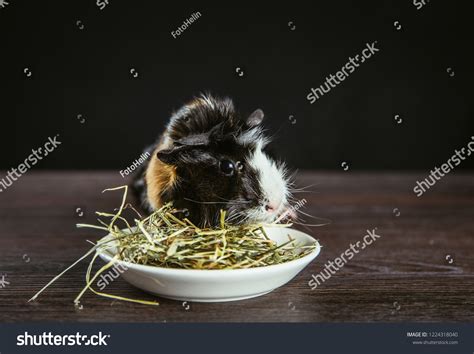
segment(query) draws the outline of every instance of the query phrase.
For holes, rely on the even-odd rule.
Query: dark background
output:
[[[94,1],[6,1],[10,4],[0,9],[0,118],[1,170],[17,166],[36,148],[43,145],[48,136],[60,135],[61,146],[52,154],[36,165],[34,169],[121,169],[130,165],[141,153],[142,149],[159,135],[173,110],[201,91],[231,96],[244,115],[259,107],[265,111],[269,130],[276,138],[278,153],[294,168],[341,169],[341,161],[347,161],[352,169],[430,169],[445,162],[456,150],[467,145],[474,133],[472,115],[472,12],[467,3],[431,1],[418,11],[411,1],[316,1],[302,5],[292,2],[251,3],[229,2],[187,4],[183,2],[112,1],[101,11]],[[342,83],[311,105],[306,97],[311,88],[323,84],[325,77],[336,72],[369,43],[377,40],[380,51],[363,64]],[[203,15],[175,40],[170,34],[197,10]],[[474,168],[474,158],[463,162],[457,169]],[[244,77],[238,77],[235,72],[237,67],[244,69]],[[32,70],[32,77],[25,77],[24,67]],[[132,67],[140,74],[136,79],[130,73]],[[400,125],[395,122],[396,113],[404,120]],[[288,24],[291,20],[297,26],[293,32]],[[296,117],[296,124],[290,124],[289,115]],[[77,114],[81,114],[86,121],[81,125]],[[394,21],[401,23],[401,30],[396,30]],[[448,75],[447,68],[453,68],[454,76]],[[84,29],[80,30],[76,21],[84,23]]]

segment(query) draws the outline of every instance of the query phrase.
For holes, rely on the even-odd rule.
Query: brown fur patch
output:
[[[156,157],[157,152],[166,148],[167,148],[166,138],[162,140],[154,152],[147,169],[145,177],[147,188],[147,192],[148,200],[152,208],[156,209],[162,206],[163,202],[161,199],[162,194],[165,190],[173,187],[177,180],[176,167],[164,163],[157,158]]]

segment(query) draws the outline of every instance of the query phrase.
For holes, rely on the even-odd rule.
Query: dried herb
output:
[[[300,246],[291,238],[285,243],[278,245],[265,234],[264,225],[228,225],[225,220],[225,212],[221,210],[219,227],[214,229],[199,228],[186,218],[180,219],[180,210],[175,209],[170,202],[144,218],[126,202],[128,187],[122,186],[104,191],[124,190],[121,204],[116,214],[97,212],[96,215],[110,219],[108,223],[98,219],[100,225],[79,224],[76,226],[98,229],[108,232],[107,236],[98,241],[85,255],[53,279],[29,301],[34,299],[58,278],[78,263],[95,252],[86,274],[86,285],[74,301],[77,306],[81,297],[88,289],[100,296],[152,305],[157,305],[157,302],[136,300],[99,292],[93,289],[92,285],[99,275],[111,267],[119,260],[137,264],[169,268],[196,269],[210,270],[217,269],[238,269],[267,266],[287,262],[305,256],[315,248],[316,244],[308,246]],[[91,271],[97,257],[100,252],[108,252],[113,259],[91,277]],[[121,215],[127,207],[133,209],[138,216],[132,224]],[[272,227],[286,227],[292,224],[271,224]],[[116,224],[122,223],[121,228]]]

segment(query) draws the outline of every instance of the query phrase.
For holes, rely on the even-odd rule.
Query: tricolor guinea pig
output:
[[[156,143],[147,149],[151,156],[138,173],[132,187],[138,195],[144,208],[151,212],[171,201],[176,208],[188,211],[189,219],[198,226],[214,226],[218,224],[221,209],[226,211],[227,222],[235,224],[261,222],[272,222],[288,208],[289,184],[287,171],[283,163],[273,159],[264,151],[269,142],[262,127],[263,111],[259,108],[245,118],[238,114],[231,99],[227,98],[222,99],[206,95],[202,95],[185,105],[173,114],[164,132]]]

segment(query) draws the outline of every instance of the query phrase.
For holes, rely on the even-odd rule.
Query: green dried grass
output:
[[[95,252],[86,273],[86,285],[73,302],[79,307],[81,297],[88,289],[100,296],[151,305],[159,305],[154,301],[136,300],[96,291],[92,286],[97,277],[119,261],[124,261],[137,264],[169,268],[214,270],[219,269],[240,269],[280,264],[300,258],[312,252],[317,245],[300,246],[291,238],[285,243],[278,245],[265,234],[264,224],[253,224],[236,226],[225,223],[225,212],[221,210],[219,227],[214,229],[197,227],[187,218],[182,219],[178,217],[180,211],[174,208],[170,202],[144,219],[126,201],[128,186],[121,186],[103,191],[124,190],[121,204],[116,214],[97,212],[98,216],[110,219],[108,223],[98,219],[100,225],[78,224],[78,227],[92,228],[106,231],[109,235],[100,240],[82,257],[53,279],[34,296],[29,301],[35,300],[45,289],[75,265]],[[92,268],[99,253],[108,252],[113,249],[116,251],[110,262],[103,266],[91,277]],[[134,220],[133,226],[121,215],[127,207],[132,208],[140,218]],[[292,224],[272,224],[266,226],[279,227],[288,227]],[[119,228],[118,223],[123,224]]]

